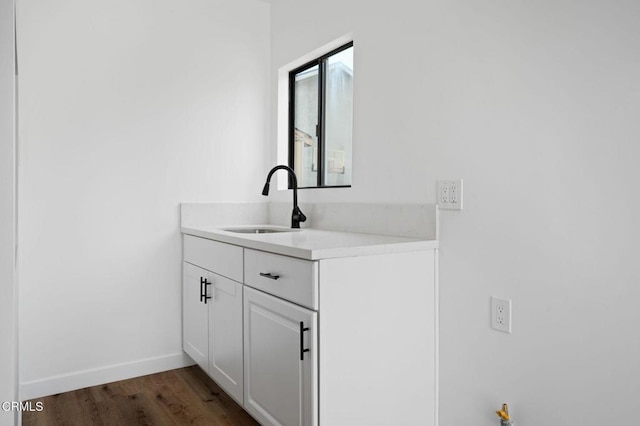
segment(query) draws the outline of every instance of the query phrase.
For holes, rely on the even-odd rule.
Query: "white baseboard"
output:
[[[193,360],[184,353],[178,353],[130,362],[54,376],[44,379],[20,383],[20,400],[24,401],[28,400],[98,385],[184,367],[190,366],[194,364]]]

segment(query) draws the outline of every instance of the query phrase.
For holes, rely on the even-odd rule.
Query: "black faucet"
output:
[[[269,195],[270,180],[273,174],[278,170],[282,169],[288,172],[292,182],[293,196],[293,208],[291,220],[291,228],[300,228],[300,222],[305,222],[307,218],[301,211],[297,203],[297,178],[295,174],[294,170],[287,166],[283,165],[278,165],[271,169],[268,174],[267,179],[262,192],[262,195],[267,196]]]

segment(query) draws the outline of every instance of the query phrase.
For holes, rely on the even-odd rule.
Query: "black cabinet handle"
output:
[[[276,280],[280,277],[279,275],[275,275],[270,273],[264,273],[260,272],[259,275],[263,277],[271,279]]]
[[[207,304],[207,300],[212,298],[212,297],[207,295],[207,286],[209,286],[213,283],[207,281],[207,279],[205,279],[204,282],[204,296],[203,294],[204,303]]]
[[[206,278],[202,277],[201,276],[200,283],[200,302],[204,302],[206,305],[208,299],[211,299],[211,296],[207,296],[207,286],[212,284],[208,282]]]
[[[304,354],[305,352],[309,352],[310,350],[309,348],[303,349],[304,345],[304,332],[309,330],[309,328],[308,327],[304,327],[304,323],[301,321],[299,322],[300,332],[300,360],[303,361],[304,359]]]

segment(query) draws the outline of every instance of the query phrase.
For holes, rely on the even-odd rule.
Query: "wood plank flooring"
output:
[[[186,425],[254,426],[259,424],[251,417],[229,396],[223,391],[199,368],[194,366],[112,383],[55,395],[33,400],[33,404],[41,400],[45,408],[40,412],[23,412],[23,426],[37,425],[41,426],[58,425],[80,426],[99,425],[109,426],[164,425]]]

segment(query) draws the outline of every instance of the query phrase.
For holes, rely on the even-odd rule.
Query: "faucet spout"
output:
[[[291,178],[292,183],[293,195],[293,208],[291,222],[292,223],[291,228],[300,228],[300,223],[305,222],[307,218],[301,211],[298,205],[297,198],[297,178],[295,174],[294,170],[287,166],[283,165],[278,165],[271,169],[267,177],[262,193],[262,195],[267,196],[269,195],[270,180],[273,174],[278,170],[286,170]]]

